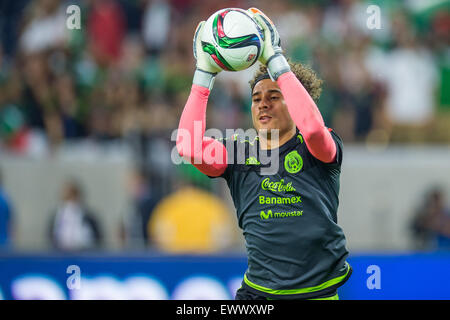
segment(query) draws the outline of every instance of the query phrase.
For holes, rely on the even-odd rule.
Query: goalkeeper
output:
[[[247,154],[260,154],[261,150],[278,155],[279,170],[269,176],[261,173],[265,165],[256,156],[243,164],[237,163],[236,154],[234,161],[227,161],[228,153],[225,145],[217,140],[205,136],[207,102],[215,77],[221,70],[209,63],[198,38],[202,31],[204,21],[197,27],[194,38],[194,54],[197,62],[191,92],[180,119],[177,141],[177,149],[180,155],[187,159],[203,173],[211,177],[223,177],[227,182],[236,208],[238,223],[244,234],[248,259],[248,268],[245,273],[241,288],[236,292],[236,299],[242,300],[265,299],[338,299],[337,290],[350,276],[351,268],[346,261],[348,254],[345,237],[337,222],[339,179],[343,148],[342,141],[335,132],[327,128],[313,99],[319,98],[320,82],[312,71],[299,64],[288,63],[282,53],[279,36],[272,22],[257,8],[248,9],[264,32],[264,46],[259,60],[262,66],[250,83],[252,92],[252,121],[258,135],[254,142],[234,136],[233,147],[237,148],[237,144],[244,145]],[[202,150],[221,150],[208,158]],[[193,139],[184,139],[180,133],[188,131]],[[194,130],[194,122],[201,123],[201,130]],[[272,130],[277,130],[279,136],[268,134]]]

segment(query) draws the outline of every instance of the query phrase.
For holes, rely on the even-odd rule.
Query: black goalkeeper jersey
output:
[[[227,181],[236,210],[239,226],[243,231],[248,257],[248,268],[244,276],[243,287],[269,298],[284,299],[309,298],[333,292],[348,279],[352,271],[346,260],[348,255],[344,233],[337,223],[339,180],[343,146],[341,140],[337,134],[331,131],[337,150],[336,162],[328,164],[321,162],[310,153],[298,129],[296,135],[278,149],[265,151],[269,157],[278,151],[278,170],[269,175],[262,174],[269,165],[263,161],[258,139],[251,141],[234,136],[232,140],[233,151],[229,150],[233,158],[222,177]],[[240,147],[245,149],[245,161],[238,161],[236,150]]]

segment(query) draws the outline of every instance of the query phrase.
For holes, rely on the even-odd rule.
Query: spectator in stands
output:
[[[163,51],[168,41],[171,23],[170,17],[171,15],[171,7],[167,1],[155,0],[153,1],[148,1],[145,7],[142,24],[142,35],[147,51],[151,54],[158,55]]]
[[[66,16],[64,3],[58,0],[38,0],[36,1],[30,1],[24,11],[22,31],[19,42],[22,52],[28,54],[37,53],[52,48],[58,47],[64,44],[68,39],[68,33],[66,27]]]
[[[423,202],[418,209],[412,223],[412,227],[413,235],[416,241],[416,246],[420,249],[425,249],[450,250],[450,209],[446,204],[444,190],[440,187],[435,187],[427,193]]]
[[[100,0],[92,2],[87,22],[88,33],[87,31],[89,48],[97,63],[102,66],[110,66],[114,64],[119,60],[122,53],[122,45],[126,31],[126,22],[124,14],[118,2],[114,0]]]
[[[75,180],[70,180],[63,186],[62,198],[50,223],[50,239],[53,246],[56,249],[68,251],[75,251],[99,248],[101,241],[101,236],[98,224],[93,214],[87,207],[84,202],[81,187]]]
[[[387,90],[386,105],[386,112],[391,124],[391,134],[393,142],[423,142],[426,138],[425,131],[435,114],[435,96],[438,82],[436,62],[430,49],[422,42],[418,40],[414,26],[409,19],[408,15],[400,11],[395,13],[392,23],[393,49],[384,53],[378,63],[373,65],[374,76],[385,85]]]
[[[12,226],[13,210],[11,202],[8,195],[6,193],[3,188],[1,172],[0,173],[0,249],[8,248],[11,244]]]
[[[149,181],[149,174],[144,169],[134,169],[130,174],[128,181],[128,185],[131,201],[130,211],[124,217],[121,227],[122,228],[121,232],[125,246],[129,247],[140,248],[147,246],[151,240],[148,235],[147,224],[155,207],[160,199],[160,190],[157,188],[152,188],[151,181]]]

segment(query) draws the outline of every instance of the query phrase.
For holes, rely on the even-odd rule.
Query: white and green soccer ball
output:
[[[207,53],[211,64],[215,64],[225,71],[238,71],[243,70],[251,66],[257,61],[261,54],[263,47],[263,31],[248,12],[242,9],[236,8],[226,8],[218,11],[213,14],[206,20],[200,40],[201,40],[203,51]]]

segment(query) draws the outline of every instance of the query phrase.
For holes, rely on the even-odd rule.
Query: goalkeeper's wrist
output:
[[[193,84],[195,84],[209,89],[210,91],[212,88],[214,83],[215,77],[218,73],[213,73],[202,70],[198,68],[195,71],[193,79]]]
[[[277,81],[278,77],[285,73],[290,71],[290,67],[286,59],[283,54],[279,53],[277,53],[270,57],[266,64],[269,75],[271,77],[272,81]]]

